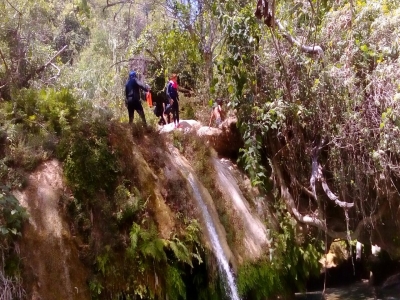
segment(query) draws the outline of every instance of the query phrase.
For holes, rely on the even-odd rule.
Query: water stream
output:
[[[213,221],[207,207],[203,201],[201,194],[194,179],[192,174],[189,174],[188,180],[193,190],[195,198],[199,205],[201,209],[206,225],[207,229],[213,249],[217,259],[219,268],[221,273],[225,275],[227,287],[226,288],[228,294],[232,300],[240,300],[235,282],[235,280],[227,259],[221,246],[218,235],[214,226]]]
[[[241,223],[241,228],[243,231],[243,244],[246,250],[245,251],[248,256],[252,258],[260,257],[264,252],[265,254],[266,245],[270,246],[271,240],[268,240],[268,232],[265,226],[258,216],[252,213],[250,206],[239,187],[236,179],[233,173],[234,166],[227,160],[223,159],[213,158],[213,164],[217,174],[216,179],[219,187],[223,192],[224,196],[229,202],[237,213]]]
[[[201,211],[213,252],[216,257],[220,274],[223,279],[224,286],[226,293],[230,300],[240,300],[234,276],[229,263],[226,253],[227,245],[226,238],[222,236],[217,228],[216,222],[217,214],[210,212],[210,208],[206,203],[212,201],[211,197],[208,192],[197,179],[194,172],[185,158],[181,156],[177,149],[171,147],[170,149],[172,154],[171,161],[177,164],[178,168],[187,179],[193,192],[193,195]],[[206,197],[211,198],[207,201]],[[214,214],[216,217],[212,218]],[[224,243],[225,247],[221,244]]]

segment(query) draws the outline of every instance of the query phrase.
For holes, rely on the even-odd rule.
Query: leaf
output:
[[[364,44],[361,46],[360,45],[360,50],[364,52],[367,52],[368,50],[368,46]]]

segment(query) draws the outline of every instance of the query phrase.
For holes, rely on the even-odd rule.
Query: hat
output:
[[[129,76],[129,78],[135,78],[137,74],[136,73],[135,71],[130,71]]]

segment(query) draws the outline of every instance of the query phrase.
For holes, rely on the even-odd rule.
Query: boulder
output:
[[[172,123],[159,127],[159,133],[168,133],[175,130],[178,130],[186,132],[191,132],[195,131],[197,135],[204,138],[210,146],[214,148],[219,155],[226,157],[235,158],[238,156],[239,150],[243,145],[242,138],[236,125],[237,121],[236,117],[230,117],[223,122],[219,127],[202,126],[200,122],[193,120],[181,120],[177,129],[173,123]]]

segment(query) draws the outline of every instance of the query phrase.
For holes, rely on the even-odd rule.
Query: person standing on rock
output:
[[[225,114],[223,110],[222,111],[223,100],[219,98],[215,101],[217,102],[213,104],[210,120],[209,125],[209,127],[211,127],[212,119],[215,118],[215,122],[217,127],[221,124],[225,116]]]
[[[134,111],[136,110],[145,125],[147,125],[145,116],[140,97],[140,89],[145,90],[143,91],[150,92],[150,87],[144,84],[137,79],[137,75],[135,71],[130,71],[128,80],[125,86],[125,94],[126,98],[125,103],[128,110],[129,122],[131,124],[134,118]]]
[[[173,117],[175,128],[179,127],[179,98],[178,91],[177,74],[172,74],[171,78],[167,86],[167,91],[166,89],[168,99],[169,99],[171,110]],[[166,112],[168,112],[167,110],[166,108]]]

